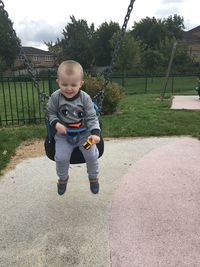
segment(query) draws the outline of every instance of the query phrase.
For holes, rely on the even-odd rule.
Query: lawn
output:
[[[142,95],[138,95],[126,96],[120,103],[118,109],[118,113],[114,115],[108,116],[103,117],[104,132],[105,136],[111,136],[115,137],[124,136],[158,136],[181,135],[189,135],[194,136],[200,138],[200,123],[199,121],[200,111],[180,110],[171,110],[170,108],[172,99],[171,99],[170,95],[166,95],[165,101],[161,101],[157,94],[144,94]]]
[[[200,139],[200,123],[199,121],[200,111],[180,110],[170,110],[171,98],[169,94],[167,94],[165,100],[161,102],[158,94],[142,94],[138,95],[127,95],[119,103],[117,112],[112,115],[102,116],[101,118],[103,125],[103,137],[137,137],[160,136],[189,135]],[[46,130],[44,125],[38,125],[18,127],[0,128],[0,171],[7,165],[12,155],[14,155],[16,148],[22,141],[35,138],[44,138]]]
[[[112,80],[122,85],[123,85],[127,94],[132,94],[151,93],[155,93],[160,94],[164,80],[164,78],[162,77],[129,77],[124,79],[124,83],[122,79],[123,78],[116,78]],[[196,85],[196,76],[187,76],[183,77],[169,77],[166,90],[168,93],[177,94],[195,94],[195,90],[194,89]]]

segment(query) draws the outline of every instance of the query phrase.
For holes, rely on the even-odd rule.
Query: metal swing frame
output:
[[[183,40],[178,40],[174,41],[174,42],[172,46],[171,54],[169,60],[166,72],[161,88],[160,93],[160,100],[163,101],[165,97],[165,94],[167,90],[167,86],[168,84],[169,78],[173,64],[174,59],[176,54],[177,48],[182,45],[189,45],[189,43],[187,41]]]
[[[111,60],[110,66],[103,72],[105,79],[102,88],[93,98],[94,103],[97,107],[97,115],[100,116],[103,105],[105,95],[105,91],[108,84],[110,82],[114,67],[116,62],[123,38],[125,34],[127,27],[128,22],[132,11],[135,0],[131,0],[126,13],[119,37],[115,45]],[[46,103],[50,97],[44,93],[46,92],[41,91],[39,86],[39,82],[34,71],[34,67],[27,57],[20,42],[19,44],[20,56],[22,57],[25,66],[33,81],[34,86],[37,90],[42,107],[46,118]],[[47,132],[47,136],[45,140],[45,145],[44,143],[46,153],[49,159],[54,160],[55,148],[55,141],[49,133],[50,129],[46,119]],[[81,152],[78,148],[75,148],[72,154],[70,162],[72,164],[80,163],[84,163],[85,161]],[[101,135],[101,140],[97,147],[99,151],[99,158],[103,154],[104,150],[104,143]],[[3,11],[4,15],[9,19],[8,12],[4,9],[4,1],[0,0],[0,10]],[[10,28],[13,35],[17,38],[15,30],[13,29],[11,21],[9,20],[10,23]]]

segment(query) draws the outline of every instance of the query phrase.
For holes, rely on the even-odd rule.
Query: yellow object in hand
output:
[[[93,143],[93,142],[92,138],[88,138],[87,140],[83,145],[83,146],[86,150],[90,149],[90,148]]]

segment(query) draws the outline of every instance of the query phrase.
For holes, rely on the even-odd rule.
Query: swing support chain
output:
[[[101,112],[105,95],[105,90],[109,82],[110,82],[112,73],[117,60],[119,51],[121,47],[122,41],[126,31],[128,22],[130,18],[131,13],[133,8],[133,3],[134,5],[135,0],[131,0],[127,10],[127,13],[124,19],[124,22],[121,28],[120,34],[118,39],[115,45],[111,60],[111,63],[109,67],[104,71],[104,75],[105,79],[101,90],[94,96],[94,100],[97,106],[98,106],[98,111],[100,115],[100,111]]]
[[[33,84],[36,89],[37,89],[41,104],[42,104],[42,108],[45,113],[46,111],[46,100],[50,99],[49,98],[49,96],[44,93],[46,92],[40,91],[39,84],[39,82],[36,75],[33,65],[28,59],[26,55],[20,42],[17,42],[20,53],[19,53],[23,60],[25,66],[33,81]],[[4,8],[4,2],[1,0],[0,1],[0,9],[7,18],[8,18],[10,31],[13,36],[18,40],[18,38],[16,34],[16,32],[13,28],[12,23],[9,19],[9,17],[8,13]]]

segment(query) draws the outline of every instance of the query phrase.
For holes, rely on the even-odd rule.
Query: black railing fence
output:
[[[40,101],[38,93],[33,83],[30,79],[23,77],[20,81],[20,77],[12,78],[5,77],[0,79],[0,126],[8,125],[13,124],[11,125],[16,125],[36,123],[42,122],[44,119],[44,115],[42,107]],[[45,78],[39,81],[41,90],[47,94],[51,94],[49,83],[50,81]]]
[[[40,123],[44,121],[44,114],[37,91],[32,82],[31,79],[26,76],[19,76],[17,77],[0,77],[0,126],[31,124]],[[159,96],[164,78],[164,76],[155,76],[112,76],[112,82],[116,82],[123,86],[126,94],[132,94],[155,93]],[[194,94],[196,93],[194,89],[196,85],[196,81],[197,75],[179,76],[174,75],[169,78],[166,92],[172,94]],[[49,95],[58,88],[56,82],[56,77],[49,74],[38,78],[39,82],[40,90]]]

